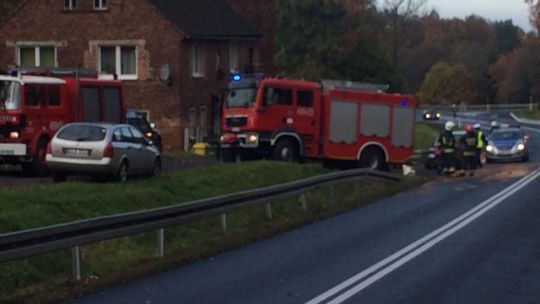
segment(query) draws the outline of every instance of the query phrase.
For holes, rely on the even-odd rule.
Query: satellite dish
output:
[[[162,66],[160,70],[160,79],[165,82],[169,82],[170,78],[170,69],[169,64],[166,64]]]

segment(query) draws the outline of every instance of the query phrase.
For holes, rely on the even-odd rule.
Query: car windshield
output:
[[[522,136],[521,132],[515,131],[504,131],[502,132],[496,132],[492,134],[492,140],[498,141],[503,140],[519,140],[523,137]]]
[[[65,140],[76,141],[101,141],[105,138],[107,131],[105,128],[99,126],[83,125],[71,125],[65,127],[58,133],[57,138]]]
[[[4,80],[0,80],[0,109],[7,110],[15,110],[19,108],[20,104],[20,84],[15,81]]]
[[[256,88],[241,88],[237,89],[231,89],[228,95],[227,106],[230,108],[247,108],[252,107],[255,101],[256,95]]]

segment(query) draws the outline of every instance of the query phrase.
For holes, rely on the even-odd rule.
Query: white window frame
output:
[[[204,77],[204,53],[202,49],[200,44],[193,44],[192,49],[192,76],[195,78],[200,78]]]
[[[98,72],[102,75],[110,75],[101,70],[101,51],[102,47],[115,47],[115,71],[117,76],[119,80],[138,80],[138,63],[137,46],[133,45],[109,45],[103,44],[105,45],[99,45],[98,50]],[[121,66],[121,51],[122,47],[135,47],[135,74],[121,74],[122,69]]]
[[[56,45],[46,44],[18,44],[16,50],[17,48],[17,65],[21,66],[21,49],[24,48],[34,48],[35,62],[35,67],[40,67],[41,65],[41,48],[53,48],[54,50],[54,67],[58,67],[57,51],[57,47]]]
[[[93,0],[93,6],[94,10],[107,10],[107,0],[97,0]],[[97,5],[96,6],[96,1],[97,1]]]
[[[69,11],[71,11],[77,9],[77,0],[64,0],[64,10]]]
[[[239,66],[239,61],[240,47],[238,42],[230,42],[229,45],[229,68],[231,73],[239,72],[240,67]]]

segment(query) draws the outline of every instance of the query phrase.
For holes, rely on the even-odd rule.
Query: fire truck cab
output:
[[[384,169],[388,163],[404,163],[413,154],[415,107],[415,100],[410,96],[382,93],[379,87],[369,88],[363,85],[349,82],[327,81],[322,83],[276,78],[264,78],[258,75],[250,77],[235,76],[229,86],[227,102],[224,106],[222,135],[220,139],[221,151],[228,158],[256,155],[281,160],[294,161],[304,158],[317,158],[325,160],[338,160],[365,167]]]
[[[105,81],[94,78],[60,77],[25,75],[10,76],[6,75],[0,75],[0,162],[11,164],[22,164],[24,175],[43,175],[46,171],[45,158],[47,146],[49,141],[60,127],[67,123],[77,121],[122,123],[125,119],[125,111],[122,87],[119,81],[109,80]]]

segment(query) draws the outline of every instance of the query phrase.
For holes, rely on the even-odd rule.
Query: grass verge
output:
[[[76,296],[82,293],[108,287],[156,272],[178,266],[202,257],[208,256],[309,223],[322,219],[396,193],[421,183],[420,179],[405,179],[400,182],[388,182],[377,180],[364,180],[358,184],[344,183],[335,188],[335,203],[329,203],[329,189],[321,189],[307,195],[308,211],[303,211],[295,199],[280,201],[273,204],[273,220],[266,219],[265,207],[255,207],[228,214],[228,232],[222,233],[219,217],[207,219],[166,229],[166,247],[165,258],[154,258],[156,243],[155,233],[149,233],[102,242],[82,247],[83,282],[71,282],[71,260],[69,251],[58,252],[7,263],[0,264],[0,302],[33,303],[47,303]],[[288,164],[262,161],[230,165],[219,165],[175,173],[156,179],[139,180],[124,184],[114,184],[70,183],[6,191],[0,200],[0,228],[3,232],[35,227],[108,214],[150,208],[280,183],[324,173],[326,170],[318,166]]]

